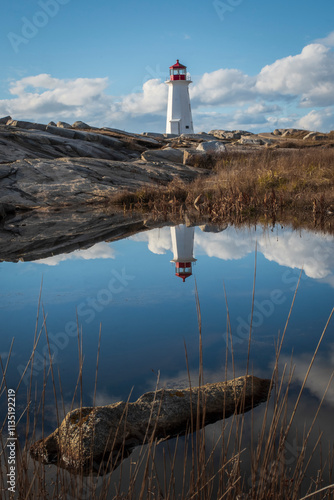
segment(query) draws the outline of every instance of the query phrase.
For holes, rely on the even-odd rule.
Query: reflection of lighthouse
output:
[[[170,262],[175,262],[175,275],[181,278],[184,283],[186,278],[192,275],[192,262],[198,260],[193,257],[194,231],[194,227],[188,227],[185,225],[179,225],[171,228],[171,233],[173,252],[173,260]]]

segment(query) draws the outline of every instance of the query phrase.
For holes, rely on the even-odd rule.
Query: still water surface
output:
[[[227,312],[227,300],[231,325],[236,376],[245,374],[255,264],[256,260],[255,296],[249,369],[257,376],[270,378],[275,358],[275,343],[283,331],[300,273],[301,280],[287,330],[280,359],[281,365],[290,364],[292,351],[295,366],[293,391],[299,388],[334,303],[334,236],[304,230],[294,231],[289,228],[242,228],[228,227],[223,230],[202,226],[187,229],[189,241],[193,242],[193,255],[196,260],[192,265],[193,274],[184,281],[175,275],[172,235],[169,227],[147,231],[117,242],[101,242],[90,248],[33,262],[0,263],[1,297],[0,309],[1,323],[1,356],[5,361],[13,335],[15,339],[6,382],[15,388],[29,358],[34,338],[38,299],[42,279],[42,300],[54,363],[60,373],[65,403],[71,401],[78,374],[78,350],[76,314],[82,336],[84,362],[83,377],[83,405],[91,405],[93,401],[96,361],[100,324],[102,330],[96,405],[127,399],[132,389],[131,401],[137,399],[142,393],[155,388],[158,372],[161,386],[175,387],[187,384],[187,376],[184,343],[187,349],[190,371],[196,384],[198,365],[198,320],[196,311],[195,286],[196,281],[201,311],[205,382],[216,382],[225,379]],[[333,370],[334,354],[334,326],[332,320],[311,372],[300,407],[302,415],[314,414]],[[334,387],[329,390],[317,425],[324,433],[325,444],[333,440],[332,423]],[[36,351],[33,381],[41,387],[43,379],[44,358],[48,359],[46,339],[43,331]],[[52,431],[57,423],[51,410],[45,432]],[[37,330],[43,326],[41,310]],[[53,399],[51,386],[48,396],[52,407]],[[23,408],[26,402],[22,400],[19,404]],[[232,374],[230,362],[227,371]]]

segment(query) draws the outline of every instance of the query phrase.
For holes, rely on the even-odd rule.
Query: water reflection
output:
[[[195,228],[184,225],[174,227],[154,229],[130,238],[134,241],[147,241],[149,250],[153,253],[159,255],[172,251],[174,255],[173,259],[175,263],[178,250],[175,243],[176,234],[187,235],[188,241],[183,244],[189,246],[187,253],[193,257],[194,251],[198,257],[203,255],[226,261],[242,260],[254,252],[255,244],[257,244],[258,252],[264,256],[266,260],[290,269],[302,269],[307,277],[325,282],[334,287],[334,240],[332,235],[304,230],[296,231],[289,228],[277,227],[273,230],[263,230],[259,227],[255,229],[238,229],[231,227],[199,226]]]
[[[77,366],[72,360],[77,359],[76,314],[83,333],[86,379],[85,404],[92,405],[98,333],[102,323],[102,351],[99,368],[100,379],[98,393],[105,402],[126,400],[134,384],[133,399],[154,388],[157,374],[160,370],[162,382],[175,386],[188,380],[185,371],[184,340],[187,345],[190,370],[195,380],[198,363],[198,328],[192,275],[196,275],[201,307],[206,382],[217,382],[225,372],[226,329],[227,317],[223,287],[223,281],[226,288],[234,343],[237,375],[243,375],[247,356],[255,259],[254,252],[257,242],[258,254],[251,359],[255,374],[264,378],[271,374],[275,353],[274,348],[278,333],[283,331],[301,268],[303,273],[281,356],[282,362],[289,362],[292,350],[296,364],[295,379],[300,382],[333,306],[334,268],[334,238],[329,235],[304,230],[294,231],[289,228],[245,228],[181,225],[142,232],[123,240],[99,243],[86,249],[33,262],[1,263],[1,350],[5,360],[14,335],[13,361],[8,370],[8,381],[15,385],[29,358],[34,336],[37,304],[42,276],[44,281],[42,296],[55,363],[59,366],[69,398],[72,390],[72,381],[77,379]],[[311,395],[320,398],[333,366],[333,327],[331,323],[313,368],[307,386]],[[36,354],[40,368],[33,373],[34,381],[42,382],[44,363],[48,366],[48,346],[43,333]],[[175,276],[167,262],[171,260],[178,265]],[[333,404],[334,398],[332,391],[326,400],[328,405]],[[179,277],[189,285],[180,286]]]
[[[185,282],[186,278],[190,277],[193,273],[192,264],[198,260],[194,256],[194,241],[195,227],[184,224],[180,225],[170,227],[171,237],[171,242],[173,254],[173,259],[170,261],[175,263],[175,275],[180,278]],[[209,224],[199,226],[199,228],[203,233],[218,233],[226,229],[227,225],[221,226],[217,226]],[[158,233],[158,239],[162,238],[160,230]],[[158,243],[156,247],[162,246]]]

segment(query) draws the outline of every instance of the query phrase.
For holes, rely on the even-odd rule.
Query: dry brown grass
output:
[[[313,148],[300,150],[282,150],[268,149],[246,153],[223,154],[207,156],[207,161],[203,164],[203,158],[194,159],[194,166],[201,168],[207,174],[209,169],[210,175],[201,176],[188,184],[179,180],[174,180],[166,186],[143,189],[134,193],[120,192],[111,202],[122,205],[126,209],[148,210],[152,213],[174,214],[182,210],[195,208],[202,215],[208,215],[216,219],[233,220],[237,222],[266,219],[280,220],[285,223],[292,221],[308,222],[310,225],[324,227],[331,231],[334,226],[334,218],[332,214],[334,210],[334,150],[325,148]]]

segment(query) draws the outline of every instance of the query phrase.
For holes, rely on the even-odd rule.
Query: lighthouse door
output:
[[[172,119],[174,120],[170,120],[171,128],[171,133],[173,134],[180,135],[180,120],[178,119]]]

